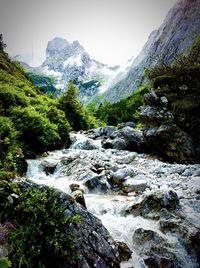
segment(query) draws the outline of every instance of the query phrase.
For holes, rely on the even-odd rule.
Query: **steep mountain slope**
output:
[[[190,47],[197,36],[200,32],[200,0],[180,0],[168,13],[162,25],[156,30],[151,33],[147,42],[138,56],[134,61],[128,73],[125,78],[112,87],[99,98],[101,100],[103,99],[112,102],[116,102],[128,96],[142,84],[145,80],[144,76],[144,72],[145,68],[150,67],[155,65],[158,59],[168,64],[172,62],[177,55],[185,52]]]

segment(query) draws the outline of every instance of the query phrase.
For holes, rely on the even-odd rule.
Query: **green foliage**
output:
[[[15,160],[17,149],[16,144],[16,140],[17,134],[14,128],[13,129],[13,124],[9,118],[4,117],[0,116],[0,163],[0,170],[1,168],[0,176],[0,178],[2,173],[3,175],[3,172],[10,171],[14,171],[16,168],[16,164]]]
[[[11,260],[13,268],[22,267],[20,268],[51,267],[62,267],[63,263],[75,264],[76,258],[76,247],[72,236],[69,231],[69,227],[71,224],[75,224],[80,221],[80,216],[69,217],[65,217],[64,212],[65,208],[61,207],[54,193],[54,190],[47,188],[43,189],[33,188],[25,188],[16,184],[9,184],[4,182],[0,182],[0,217],[1,221],[9,219],[11,220],[14,227],[8,236],[9,252],[9,259]]]
[[[177,77],[180,73],[187,73],[187,70],[193,68],[191,69],[198,67],[199,69],[200,61],[200,36],[199,34],[190,49],[188,50],[186,54],[177,55],[172,63],[173,64],[168,64],[163,61],[163,60],[159,59],[157,60],[157,64],[152,68],[146,69],[145,72],[146,76],[151,80],[161,76],[173,77]]]
[[[0,113],[6,115],[8,115],[9,111],[10,108],[13,107],[17,106],[21,106],[23,107],[27,105],[27,101],[26,98],[23,93],[17,91],[14,86],[5,85],[1,85],[0,83]]]
[[[30,72],[27,72],[27,75],[33,83],[35,85],[40,88],[41,91],[49,95],[53,95],[53,97],[56,93],[56,89],[53,84],[54,84],[55,80],[55,78],[50,76],[48,76],[41,74],[32,72],[28,71]]]
[[[41,153],[46,150],[51,150],[66,147],[70,144],[69,134],[71,127],[75,129],[84,129],[95,126],[96,122],[94,118],[84,109],[76,97],[76,91],[70,90],[65,99],[64,95],[60,100],[52,98],[43,93],[40,89],[33,85],[25,72],[23,67],[17,62],[12,62],[4,51],[0,49],[0,115],[1,117],[0,122],[1,126],[0,135],[5,127],[9,128],[10,134],[15,132],[15,136],[12,140],[11,137],[5,138],[0,142],[1,155],[0,158],[0,165],[1,169],[0,178],[4,176],[9,179],[10,177],[16,175],[12,172],[22,170],[20,157],[25,155],[25,157],[35,157],[35,155]],[[43,77],[47,83],[53,83],[52,78]],[[36,78],[41,80],[41,77]],[[41,84],[44,82],[40,80]]]
[[[117,125],[123,122],[132,121],[136,123],[137,124],[139,120],[139,107],[144,104],[143,103],[143,97],[144,95],[147,91],[147,86],[142,87],[136,91],[129,97],[120,101],[120,102],[112,104],[107,102],[99,106],[98,110],[94,113],[95,116],[109,125]],[[94,109],[94,106],[92,106],[92,109]]]
[[[2,257],[4,258],[0,258],[0,268],[7,268],[11,267],[11,263],[8,259],[7,257]]]
[[[19,133],[19,140],[25,145],[26,149],[38,153],[40,153],[46,150],[52,150],[56,148],[61,143],[61,139],[58,133],[58,126],[50,121],[44,114],[40,114],[34,107],[28,107],[24,108],[13,108],[11,117],[14,123],[15,127]]]

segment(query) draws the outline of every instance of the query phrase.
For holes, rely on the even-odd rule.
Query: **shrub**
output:
[[[48,118],[36,111],[34,107],[28,107],[24,108],[14,108],[12,111],[12,119],[14,123],[15,127],[19,132],[19,139],[24,145],[27,150],[37,153],[40,153],[47,150],[52,150],[56,148],[58,144],[60,144],[61,139],[58,133],[58,126],[50,122]]]
[[[15,170],[16,166],[15,160],[16,142],[16,138],[17,134],[13,127],[13,124],[9,118],[4,117],[0,116],[0,162],[1,174],[3,171],[5,172],[9,170]]]
[[[9,234],[8,238],[9,250],[9,259],[11,260],[13,268],[22,267],[20,268],[51,267],[62,267],[63,263],[73,264],[76,260],[76,248],[73,237],[69,234],[67,234],[69,225],[76,224],[79,220],[79,216],[69,217],[65,217],[64,212],[64,208],[61,207],[54,195],[54,190],[47,188],[43,189],[33,188],[25,188],[12,183],[13,184],[0,183],[0,203],[1,209],[0,215],[2,220],[7,219],[12,219],[13,229]]]

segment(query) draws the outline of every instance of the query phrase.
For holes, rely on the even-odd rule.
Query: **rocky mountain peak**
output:
[[[60,91],[65,91],[67,87],[70,80],[73,80],[79,89],[79,94],[82,102],[86,103],[92,96],[96,94],[102,90],[106,90],[114,77],[118,74],[119,70],[119,66],[111,67],[91,59],[90,55],[86,52],[83,46],[76,40],[71,43],[62,38],[56,37],[53,40],[49,41],[47,47],[46,52],[46,58],[41,67],[40,68],[41,72],[47,75],[53,76],[56,78],[55,87]]]
[[[69,46],[69,42],[68,41],[64,39],[59,37],[55,37],[54,39],[48,42],[46,50],[46,55],[47,57],[51,57],[55,55],[61,51],[65,48]]]

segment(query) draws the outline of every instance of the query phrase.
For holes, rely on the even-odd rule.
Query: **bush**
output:
[[[76,224],[79,220],[79,216],[69,217],[65,217],[63,209],[59,204],[54,194],[54,190],[46,188],[42,190],[37,188],[25,188],[12,183],[13,184],[8,184],[1,182],[0,185],[0,211],[1,220],[10,219],[14,227],[8,236],[9,252],[9,259],[11,260],[13,268],[22,267],[20,268],[51,267],[62,267],[63,263],[73,264],[76,260],[76,248],[73,237],[67,233],[70,224]]]
[[[9,85],[0,85],[0,110],[1,114],[7,115],[9,114],[9,110],[11,107],[22,106],[22,107],[27,106],[27,101],[24,95],[20,92],[13,86],[12,87]]]
[[[53,106],[51,106],[47,112],[47,117],[52,123],[56,124],[58,128],[58,132],[61,139],[61,141],[59,145],[63,147],[67,147],[69,145],[70,141],[69,133],[71,129],[70,125],[67,119],[66,118],[65,113],[62,111]]]
[[[16,149],[16,138],[17,134],[13,127],[13,124],[9,118],[4,117],[0,116],[0,166],[1,172],[10,170],[12,171],[16,169],[15,157]]]
[[[47,150],[52,150],[57,148],[58,144],[60,144],[61,140],[58,133],[58,126],[50,122],[48,118],[36,111],[34,107],[28,107],[24,108],[14,108],[12,111],[12,119],[14,123],[15,127],[19,132],[19,139],[27,150],[32,152],[39,153],[43,152]]]

